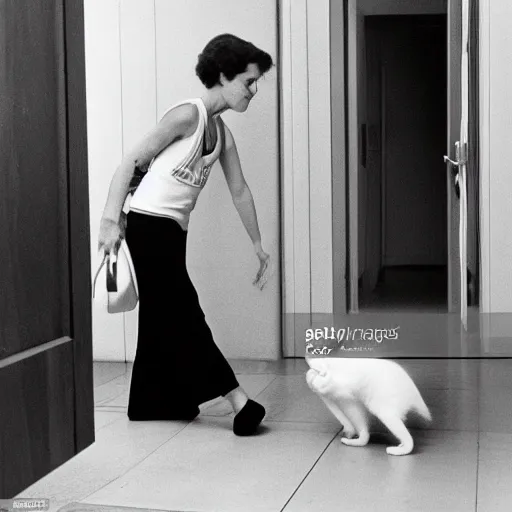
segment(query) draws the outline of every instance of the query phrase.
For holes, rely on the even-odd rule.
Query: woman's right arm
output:
[[[101,220],[98,244],[98,249],[102,248],[107,252],[116,251],[121,237],[120,215],[128,193],[130,182],[137,166],[142,167],[150,162],[157,155],[170,144],[176,140],[191,135],[197,127],[199,115],[196,105],[190,104],[184,104],[168,112],[161,120],[130,152],[123,156],[122,160],[115,172],[110,185],[106,203]]]

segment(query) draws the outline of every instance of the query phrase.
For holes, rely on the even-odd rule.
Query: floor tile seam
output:
[[[111,400],[108,401],[110,402],[101,402],[97,404],[94,405],[95,409],[100,408],[108,407],[115,408],[127,409],[127,406],[123,405],[109,405],[110,403],[111,402],[116,399],[120,397],[118,395],[117,397]]]
[[[472,430],[456,428],[426,428],[408,427],[409,431],[422,432],[447,432],[470,433],[478,433],[503,434],[512,436],[512,433],[486,429],[487,430]],[[288,423],[314,425],[334,425],[336,422],[306,420],[284,419],[265,419],[264,421],[268,423]],[[210,418],[227,418],[233,415],[232,412],[223,415],[213,414],[207,414],[209,408],[202,411],[201,415]],[[99,412],[110,412],[115,413],[127,411],[127,407],[123,406],[108,406],[118,410],[113,411],[103,410],[96,408]],[[119,418],[97,430],[99,430],[118,421],[121,421],[125,418]],[[381,433],[381,431],[375,430],[374,433]]]
[[[475,504],[475,512],[478,512],[479,479],[480,456],[481,456],[480,444],[482,432],[481,431],[481,406],[480,408],[481,398],[479,391],[477,402],[478,427],[477,446],[476,476]],[[476,377],[477,379],[478,389],[481,390],[481,365]]]
[[[125,393],[126,390],[124,390],[114,396],[110,397],[99,402],[95,404],[95,408],[100,406],[119,407],[125,407],[123,406],[115,406],[109,405],[110,403],[118,398]],[[262,393],[277,379],[278,375],[272,373],[264,374],[245,374],[238,374],[241,375],[273,375],[274,378],[255,396],[259,396]]]
[[[125,421],[125,417],[119,417],[121,418],[114,419],[108,423],[98,428],[95,427],[95,433],[97,433],[105,428],[110,426],[113,425],[118,422]],[[117,411],[100,411],[102,412],[116,414],[120,413]]]
[[[117,375],[109,380],[98,385],[99,386],[103,385],[114,380],[119,377],[126,374],[128,370],[127,364],[125,363],[117,362],[113,362],[93,361],[93,367],[94,369],[94,365],[101,364],[112,364],[112,363],[121,365],[122,363],[124,366],[124,370],[118,375]]]
[[[285,512],[285,510],[299,490],[303,485],[309,476],[317,465],[320,460],[337,438],[338,434],[341,432],[341,428],[333,437],[314,462],[311,467],[292,493],[285,503],[283,507],[279,512]]]
[[[94,405],[106,405],[111,402],[117,399],[121,396],[126,392],[126,389],[115,396],[105,399],[101,401]]]
[[[100,487],[91,492],[77,501],[82,501],[86,500],[106,487],[110,485],[120,479],[141,464],[168,443],[174,440],[176,436],[185,430],[191,423],[188,423],[172,434],[170,438],[169,438],[163,442],[135,464],[114,478],[110,480]]]
[[[127,410],[127,408],[122,406],[108,406],[111,408],[117,408],[115,409],[121,408],[121,410],[117,410],[113,411],[109,410],[104,410],[102,405],[101,406],[95,407],[95,412],[107,413],[111,413],[113,414],[125,411]]]
[[[96,386],[94,386],[95,391],[96,390],[104,386],[111,385],[117,380],[120,379],[128,379],[127,374],[127,372],[124,373],[113,378],[108,381]],[[125,382],[121,385],[129,386],[129,382]],[[131,381],[131,375],[129,378],[130,378]]]
[[[479,431],[473,430],[452,429],[434,428],[424,428],[408,427],[408,430],[412,432],[447,432],[468,433],[472,433],[476,434]],[[332,422],[311,421],[297,420],[288,420],[270,419],[264,421],[267,423],[287,423],[311,425],[336,425],[336,423]],[[387,433],[390,431],[384,430],[371,430],[369,434],[378,434]],[[488,431],[484,433],[502,433],[500,432],[488,432]],[[512,438],[512,431],[510,435]]]
[[[255,398],[257,398],[261,395],[277,380],[277,376],[274,376],[274,377],[260,392],[256,394]]]
[[[412,432],[448,432],[461,433],[476,434],[479,432],[476,430],[450,429],[444,428],[424,428],[408,427],[408,430]],[[315,421],[293,420],[285,420],[272,419],[264,421],[267,423],[287,423],[311,425],[336,425],[335,423]],[[377,434],[388,433],[388,430],[371,430],[369,434]],[[508,435],[508,433],[488,431],[484,431],[481,433],[488,433],[501,434]],[[510,435],[512,438],[512,431]]]
[[[94,385],[94,390],[103,386],[111,383],[117,379],[124,376],[126,373],[126,371],[104,382],[101,382],[101,384],[98,384]]]

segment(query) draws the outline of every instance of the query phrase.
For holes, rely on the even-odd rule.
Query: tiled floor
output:
[[[339,426],[317,397],[310,392],[304,380],[305,364],[301,359],[272,362],[231,361],[242,385],[268,409],[261,436],[239,439],[231,433],[232,415],[225,402],[217,401],[203,405],[201,415],[192,422],[128,422],[126,411],[131,366],[120,363],[95,363],[96,443],[18,496],[23,497],[43,497],[51,499],[51,512],[61,509],[75,512],[149,510],[208,512],[332,512],[385,512],[435,511],[440,512],[509,512],[512,504],[512,360],[401,360],[416,381],[434,416],[434,423],[427,428],[412,425],[417,450],[406,458],[386,455],[385,445],[393,440],[388,435],[376,433],[366,448],[349,448],[339,442]]]

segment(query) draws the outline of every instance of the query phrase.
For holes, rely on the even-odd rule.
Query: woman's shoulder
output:
[[[182,134],[192,134],[197,128],[200,118],[199,107],[192,101],[187,101],[176,105],[167,110],[162,117],[160,123],[165,126],[170,126],[177,127]]]
[[[162,117],[162,120],[167,119],[172,119],[177,122],[184,123],[197,123],[200,115],[198,105],[192,100],[188,100],[174,105],[167,110]]]

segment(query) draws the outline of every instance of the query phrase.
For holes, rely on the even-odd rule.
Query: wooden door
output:
[[[448,61],[448,127],[447,156],[451,158],[452,162],[459,162],[462,156],[460,144],[461,140],[461,117],[462,113],[461,82],[462,36],[462,0],[448,0],[448,37],[447,41]],[[465,284],[461,279],[461,273],[459,228],[461,220],[460,211],[460,188],[456,174],[459,170],[458,166],[447,161],[448,209],[447,213],[448,225],[448,310],[454,313],[465,306],[461,302],[461,287]]]
[[[0,0],[0,357],[0,497],[11,498],[94,442],[90,272],[90,251],[85,100],[85,69],[82,0]]]
[[[448,32],[448,71],[449,75],[448,106],[448,158],[448,191],[449,198],[448,215],[448,237],[450,250],[449,261],[449,310],[454,313],[460,312],[462,323],[467,328],[468,305],[477,305],[476,292],[478,284],[478,155],[478,102],[476,101],[478,88],[477,77],[477,38],[474,25],[477,20],[476,10],[478,6],[477,1],[461,0],[449,0]],[[471,96],[473,101],[469,102]]]

